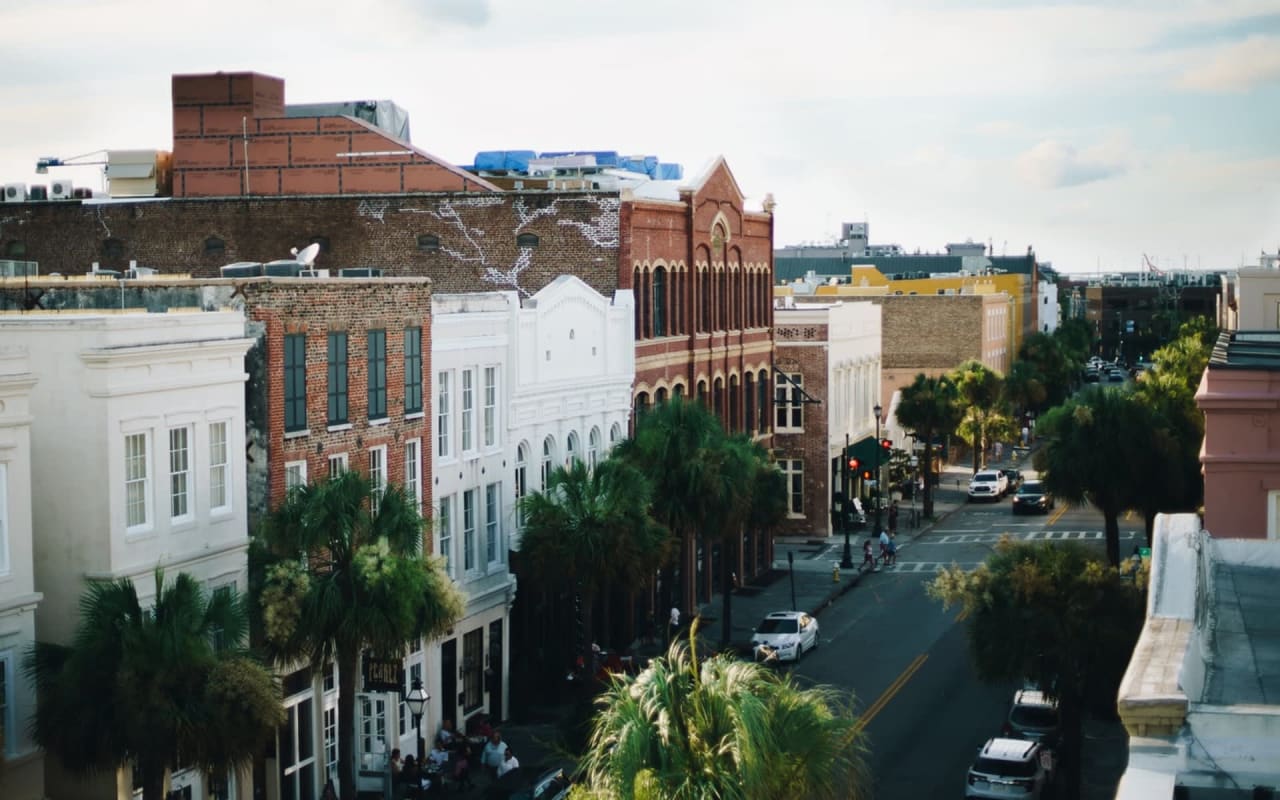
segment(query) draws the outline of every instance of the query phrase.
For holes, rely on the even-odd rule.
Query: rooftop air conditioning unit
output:
[[[50,185],[50,198],[54,200],[67,200],[72,199],[75,195],[75,190],[70,180],[60,179],[53,181]]]
[[[315,278],[330,278],[330,273],[328,269],[305,269],[300,271],[300,277]]]
[[[303,266],[300,262],[293,260],[277,260],[266,263],[263,267],[264,272],[266,276],[275,277],[299,277]]]
[[[125,272],[125,277],[129,279],[135,279],[152,277],[158,274],[158,270],[154,268],[140,267],[134,266]]]
[[[253,277],[258,277],[263,275],[263,265],[258,262],[236,262],[221,267],[220,270],[221,277],[226,278]]]
[[[10,183],[3,186],[3,201],[7,203],[18,203],[27,201],[27,188],[25,183]]]
[[[48,187],[44,185],[32,185],[29,189],[28,199],[32,201],[47,201],[49,198],[49,194]]]
[[[339,270],[339,277],[345,277],[358,278],[363,277],[367,278],[372,277],[382,277],[382,269],[378,268],[344,268]]]

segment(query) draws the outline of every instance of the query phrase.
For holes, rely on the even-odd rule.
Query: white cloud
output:
[[[1047,189],[1071,187],[1102,180],[1123,174],[1128,168],[1120,147],[1115,144],[1105,144],[1081,151],[1071,144],[1055,139],[1043,140],[1015,159],[1015,169],[1022,179],[1034,186]]]
[[[1253,36],[1241,42],[1215,49],[1206,62],[1199,63],[1183,73],[1179,82],[1180,86],[1187,89],[1211,92],[1239,92],[1275,81],[1280,81],[1280,37],[1270,36]]]

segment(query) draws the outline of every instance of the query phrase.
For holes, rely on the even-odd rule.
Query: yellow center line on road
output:
[[[1068,508],[1065,504],[1055,512],[1050,518],[1046,524],[1048,526],[1052,526],[1064,515]]]
[[[920,668],[928,658],[928,653],[923,653],[910,663],[907,667],[870,707],[865,710],[860,717],[855,727],[858,732],[862,731],[874,718],[894,697]]]

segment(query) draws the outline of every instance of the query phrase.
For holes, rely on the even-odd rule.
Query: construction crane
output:
[[[108,154],[106,150],[100,150],[64,159],[50,156],[41,157],[36,161],[36,174],[47,174],[50,167],[98,165],[106,165]]]

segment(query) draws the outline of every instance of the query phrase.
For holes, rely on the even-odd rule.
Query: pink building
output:
[[[1216,538],[1276,539],[1280,524],[1280,331],[1230,331],[1222,333],[1215,347],[1195,398],[1205,417],[1205,436],[1201,454],[1205,484],[1204,528]]]

